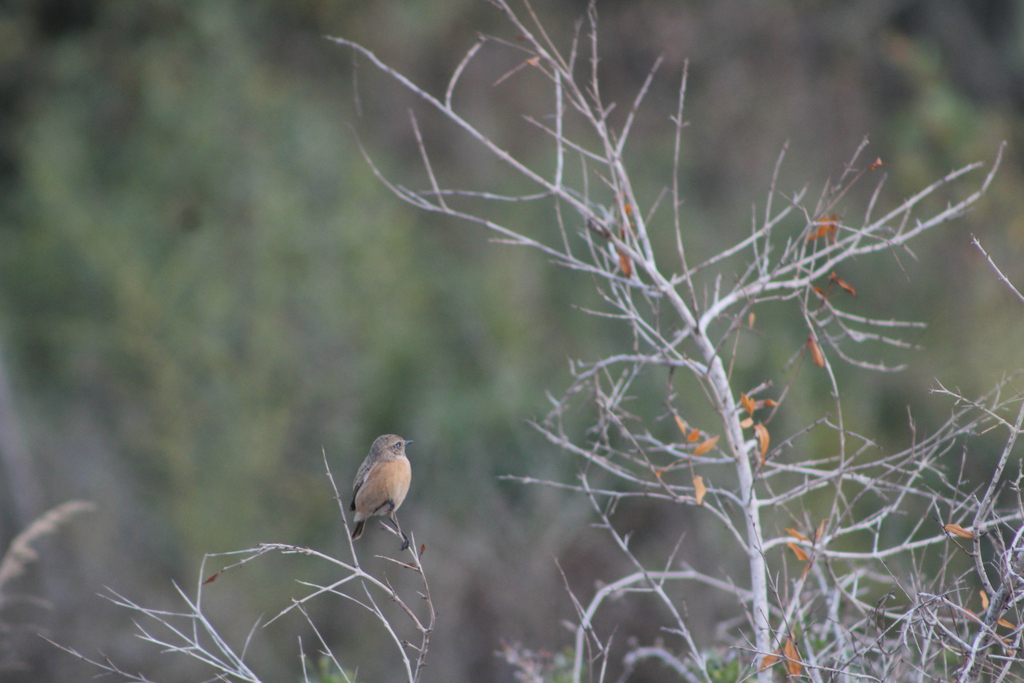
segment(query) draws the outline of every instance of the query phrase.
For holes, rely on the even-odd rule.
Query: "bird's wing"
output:
[[[372,465],[368,457],[361,465],[353,483],[353,496],[350,510],[355,511],[355,499],[358,492],[366,480]]]

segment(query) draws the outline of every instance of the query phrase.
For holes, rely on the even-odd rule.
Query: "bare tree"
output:
[[[1012,378],[975,401],[939,387],[952,401],[949,419],[931,433],[914,435],[907,448],[890,453],[848,427],[836,366],[843,362],[865,372],[893,372],[876,349],[910,349],[906,336],[922,324],[853,314],[843,306],[857,292],[837,272],[849,261],[879,255],[899,259],[913,239],[963,215],[981,199],[998,169],[1002,148],[986,173],[979,162],[954,171],[886,209],[883,162],[864,160],[865,139],[836,180],[814,197],[805,189],[787,195],[777,185],[784,149],[749,234],[711,257],[695,263],[687,249],[688,229],[682,224],[679,174],[686,77],[683,71],[674,121],[674,174],[661,193],[638,193],[624,156],[636,116],[662,62],[655,62],[619,126],[613,126],[598,75],[597,15],[593,3],[564,52],[557,47],[528,3],[518,12],[504,0],[493,0],[518,38],[514,42],[485,36],[467,52],[441,95],[433,95],[356,42],[334,38],[389,75],[534,186],[532,192],[509,197],[477,188],[447,187],[435,169],[415,116],[411,121],[424,166],[427,189],[412,190],[389,180],[366,155],[376,174],[396,195],[417,208],[479,224],[508,244],[533,247],[561,266],[590,275],[604,307],[592,312],[630,329],[632,346],[596,361],[573,362],[573,381],[537,428],[551,443],[582,460],[578,481],[541,483],[576,490],[590,501],[597,519],[634,569],[599,589],[587,605],[579,602],[571,680],[605,680],[610,634],[599,634],[593,620],[609,598],[639,591],[655,596],[666,609],[665,641],[635,646],[623,664],[627,676],[638,661],[655,657],[688,681],[722,680],[722,661],[695,638],[691,619],[669,586],[693,581],[735,597],[747,618],[726,633],[728,646],[742,655],[735,676],[768,682],[777,670],[822,680],[930,680],[958,675],[976,681],[986,667],[1000,680],[1012,674],[1021,631],[997,632],[1004,614],[1022,599],[1022,507],[1001,502],[1004,471],[1024,417],[1024,404]],[[468,64],[485,48],[521,52],[520,69],[541,74],[551,88],[550,116],[528,119],[553,150],[554,168],[528,163],[497,143],[455,108],[452,97]],[[747,561],[750,579],[745,585],[686,566],[670,555],[658,567],[643,563],[630,549],[629,536],[612,525],[617,502],[633,496],[700,508]],[[787,385],[739,386],[733,368],[738,340],[755,329],[755,313],[767,304],[792,306],[805,326],[806,342],[793,356]],[[781,438],[769,429],[804,360],[826,375],[832,399],[825,417]],[[967,456],[965,439],[1000,426],[1009,434],[998,466],[982,490],[971,490],[958,463]],[[528,227],[505,223],[487,203],[550,201],[558,234],[546,242]],[[626,408],[639,380],[650,377],[664,383],[664,415],[679,427],[672,439]],[[675,386],[685,373],[700,386],[715,419],[692,417],[679,404]],[[858,180],[881,178],[854,218],[850,189]],[[824,453],[804,445],[813,430],[832,430],[834,446]],[[988,610],[980,617],[966,607],[975,585],[981,585]],[[568,414],[595,416],[585,435],[566,426]],[[508,661],[530,661],[528,680],[543,678],[530,657],[506,653]],[[653,247],[658,232],[674,237],[672,253]],[[935,198],[966,195],[937,208]],[[658,196],[652,206],[642,205],[639,194]]]

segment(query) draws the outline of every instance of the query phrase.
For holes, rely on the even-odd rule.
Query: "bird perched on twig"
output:
[[[386,516],[403,540],[401,551],[409,547],[409,539],[398,524],[395,513],[406,497],[411,481],[411,467],[404,448],[409,442],[398,436],[389,434],[378,437],[373,444],[368,455],[360,467],[354,480],[351,510],[355,512],[355,525],[352,530],[352,540],[360,537],[367,519],[374,515]]]

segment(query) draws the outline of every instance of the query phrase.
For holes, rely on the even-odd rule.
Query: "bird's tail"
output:
[[[356,521],[355,525],[352,530],[352,539],[354,540],[359,538],[362,534],[365,522],[365,520]]]

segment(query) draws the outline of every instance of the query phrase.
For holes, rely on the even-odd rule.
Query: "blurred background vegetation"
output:
[[[595,359],[623,341],[622,330],[573,307],[594,302],[589,278],[556,270],[539,254],[490,243],[482,229],[439,220],[399,204],[374,177],[358,150],[357,137],[388,176],[413,188],[426,186],[407,111],[416,110],[438,169],[451,185],[501,192],[517,182],[479,148],[324,35],[340,35],[362,43],[436,94],[479,32],[515,39],[496,10],[480,0],[9,0],[0,9],[0,548],[43,509],[73,497],[97,501],[98,512],[74,522],[49,543],[19,591],[48,601],[8,606],[0,616],[0,680],[78,680],[94,672],[33,635],[40,629],[59,642],[160,679],[186,680],[181,666],[134,640],[131,618],[96,595],[107,586],[143,604],[174,606],[171,580],[192,587],[203,555],[278,540],[340,551],[343,531],[323,471],[323,453],[344,489],[377,434],[394,431],[409,439],[415,478],[402,520],[428,548],[425,560],[439,612],[427,678],[439,681],[511,681],[510,668],[494,655],[504,641],[558,649],[570,641],[559,620],[574,615],[555,561],[583,597],[620,566],[578,499],[497,479],[500,474],[569,477],[577,464],[550,449],[527,425],[568,382],[567,358]],[[657,55],[667,58],[627,152],[642,196],[651,201],[671,179],[671,115],[684,59],[690,63],[682,169],[686,238],[697,253],[711,254],[749,230],[752,206],[762,211],[775,159],[790,141],[779,189],[789,192],[836,177],[864,134],[872,140],[867,155],[890,163],[883,202],[892,203],[961,164],[992,159],[1001,139],[1010,141],[1007,160],[980,210],[916,243],[916,259],[880,259],[842,276],[857,288],[861,310],[928,322],[908,371],[891,376],[845,371],[853,428],[899,445],[907,439],[907,404],[922,425],[942,418],[948,406],[926,395],[935,377],[971,395],[1022,363],[1020,311],[968,243],[975,232],[1015,283],[1024,284],[1024,180],[1019,149],[1024,138],[1024,18],[1013,0],[599,1],[604,98],[626,108]],[[463,78],[455,102],[520,156],[543,165],[552,152],[520,116],[547,112],[550,94],[538,79],[516,76],[491,87],[518,59],[510,50],[484,51]],[[275,560],[226,575],[209,593],[221,627],[240,644],[258,615],[275,614],[296,591],[296,577],[324,578],[299,560]],[[396,666],[379,634],[351,607],[323,603],[315,619],[362,680],[389,680]],[[700,544],[712,544],[692,510],[634,503],[621,512],[639,544],[672,543],[684,531],[695,541],[686,560],[700,561]],[[741,356],[739,372],[784,382],[783,366],[807,335],[791,316],[758,315],[765,343]],[[261,635],[251,656],[272,680],[298,680],[297,619]],[[586,4],[536,1],[549,33],[563,46]],[[786,422],[794,429],[821,415],[823,388],[809,383],[792,395]],[[515,205],[506,217],[536,237],[556,235],[551,207]],[[631,633],[645,633],[642,609],[625,604],[607,619],[632,621]],[[394,539],[373,529],[360,543],[389,552]],[[851,199],[846,219],[854,223],[864,206]]]

